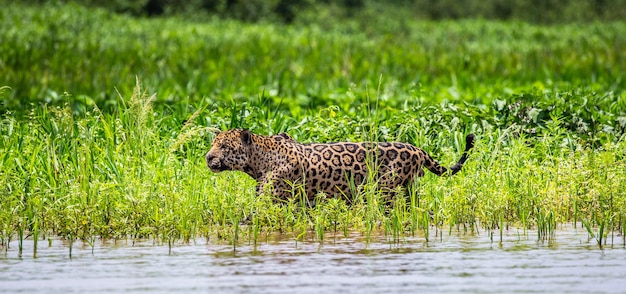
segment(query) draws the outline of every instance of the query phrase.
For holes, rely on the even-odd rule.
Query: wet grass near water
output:
[[[134,19],[97,10],[88,13],[77,7],[45,6],[41,9],[11,5],[0,13],[0,35],[4,41],[0,53],[2,113],[0,124],[0,242],[5,250],[12,240],[45,240],[52,236],[92,243],[99,239],[153,239],[170,245],[200,238],[255,242],[279,231],[298,240],[312,235],[323,243],[326,232],[387,236],[394,241],[419,232],[428,240],[452,231],[487,231],[496,242],[507,228],[534,229],[539,240],[551,240],[560,224],[571,223],[584,227],[599,246],[610,245],[609,234],[626,235],[626,108],[624,85],[624,23],[548,26],[480,21],[442,22],[408,22],[397,28],[408,35],[397,36],[384,31],[361,31],[341,22],[333,30],[322,26],[288,27],[217,20],[207,23],[186,22],[180,19]],[[213,128],[225,129],[243,127],[264,135],[287,131],[299,142],[362,141],[403,141],[424,149],[446,166],[454,163],[464,148],[464,135],[475,132],[478,142],[463,170],[452,178],[440,178],[428,173],[409,191],[403,191],[390,206],[371,180],[349,205],[341,199],[319,199],[313,208],[296,199],[278,205],[267,195],[255,196],[253,180],[239,172],[213,174],[205,167],[204,156],[210,146]]]

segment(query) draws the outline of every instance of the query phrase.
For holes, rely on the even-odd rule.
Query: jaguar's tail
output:
[[[466,146],[464,152],[459,160],[456,164],[449,168],[442,166],[435,160],[427,154],[426,155],[427,157],[424,166],[425,167],[432,172],[440,176],[445,175],[453,175],[460,171],[465,163],[469,156],[469,150],[474,147],[475,138],[474,134],[470,134],[466,136]]]

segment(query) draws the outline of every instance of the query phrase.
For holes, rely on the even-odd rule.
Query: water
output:
[[[513,292],[598,293],[626,293],[626,252],[621,236],[614,236],[613,245],[600,250],[583,230],[567,227],[558,230],[552,242],[538,242],[536,233],[529,232],[527,238],[521,231],[513,230],[505,232],[503,245],[491,241],[487,233],[473,234],[454,233],[426,243],[423,237],[407,237],[398,244],[390,243],[381,237],[366,243],[362,237],[337,238],[327,237],[323,244],[313,241],[296,243],[292,237],[256,245],[240,245],[235,252],[232,246],[221,244],[211,244],[199,239],[194,245],[175,245],[170,255],[168,246],[157,245],[147,242],[133,244],[129,242],[96,242],[95,247],[74,245],[70,259],[68,245],[57,239],[48,247],[48,241],[39,242],[37,258],[32,257],[32,239],[26,242],[23,256],[18,258],[17,243],[12,243],[9,250],[0,254],[0,293],[95,293],[99,292],[150,293],[174,292],[187,293],[291,293],[296,290],[300,293],[331,293],[464,292],[478,292],[509,293]]]

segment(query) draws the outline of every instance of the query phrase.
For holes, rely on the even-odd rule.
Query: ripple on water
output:
[[[300,292],[367,292],[371,293],[404,292],[575,292],[620,293],[626,280],[626,252],[621,236],[613,239],[614,244],[600,251],[584,230],[564,226],[550,242],[539,242],[534,231],[509,230],[504,232],[502,244],[491,241],[488,233],[474,234],[453,233],[432,238],[429,243],[421,236],[404,238],[399,242],[388,242],[381,236],[366,242],[361,236],[355,235],[344,238],[325,236],[325,242],[280,239],[254,245],[240,245],[234,252],[232,246],[221,244],[207,244],[201,239],[194,245],[176,245],[170,254],[168,247],[147,242],[96,242],[94,248],[87,246],[74,246],[70,260],[68,245],[59,240],[54,240],[51,247],[39,245],[37,258],[32,258],[32,241],[25,242],[24,257],[18,258],[17,243],[13,242],[10,249],[0,255],[0,292],[8,293],[137,292],[199,292],[241,292],[270,293],[292,292],[295,288]]]

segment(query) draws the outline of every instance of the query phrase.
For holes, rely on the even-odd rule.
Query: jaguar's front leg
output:
[[[256,192],[257,196],[259,196],[269,192],[270,194],[274,195],[275,193],[274,184],[276,180],[274,178],[276,177],[272,176],[272,173],[268,173],[258,179],[257,180]]]

